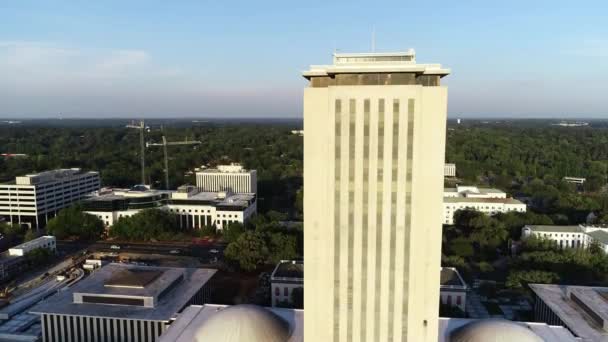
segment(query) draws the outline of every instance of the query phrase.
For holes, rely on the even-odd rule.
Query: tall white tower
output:
[[[437,64],[416,64],[414,50],[398,53],[334,54],[334,65],[312,66],[302,75],[311,82],[304,92],[304,141],[305,289],[305,340],[312,342],[388,341],[437,342],[440,273],[441,223],[447,101],[447,88],[440,85],[440,78],[450,73]]]

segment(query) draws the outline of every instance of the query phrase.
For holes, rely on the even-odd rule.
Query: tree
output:
[[[63,209],[53,218],[48,223],[46,229],[48,233],[55,236],[59,239],[64,239],[70,237],[74,237],[83,240],[96,240],[100,238],[104,232],[104,226],[102,221],[96,216],[83,212],[81,206],[75,205],[70,207]]]
[[[39,234],[35,232],[37,231],[32,230],[28,230],[25,234],[24,236],[24,240],[25,242],[33,240],[39,237]]]
[[[515,289],[519,289],[523,288],[529,284],[532,283],[551,284],[556,282],[560,279],[559,275],[553,272],[534,270],[526,271],[519,270],[510,272],[507,278],[505,285],[509,288]]]
[[[200,236],[205,237],[215,237],[217,234],[217,229],[215,225],[211,225],[213,226],[206,226],[202,227],[199,233]]]
[[[295,237],[282,233],[274,233],[270,235],[268,247],[270,252],[268,263],[275,264],[283,260],[289,260],[293,259],[297,257],[297,242]]]
[[[229,243],[233,242],[237,240],[239,236],[245,232],[245,228],[243,224],[239,222],[233,222],[228,225],[228,226],[224,228],[222,234],[225,241]]]
[[[236,241],[229,244],[224,252],[224,256],[228,259],[237,263],[243,271],[254,271],[260,266],[265,264],[270,254],[264,234],[259,232],[251,231],[247,231],[239,236],[239,237]]]
[[[458,256],[463,258],[467,258],[473,256],[475,252],[472,243],[468,238],[462,237],[458,237],[449,243],[449,248],[451,252],[451,255]]]
[[[48,264],[53,261],[55,256],[51,250],[44,248],[38,248],[26,253],[25,257],[28,263],[32,267],[39,267]]]
[[[168,240],[172,240],[180,231],[177,220],[175,215],[166,211],[157,209],[147,209],[141,211],[130,217],[124,217],[120,219],[114,224],[110,230],[110,236],[116,238],[124,240],[133,241]]]
[[[266,216],[270,222],[275,222],[285,221],[287,218],[287,214],[280,212],[272,210],[268,212],[267,212]]]
[[[16,224],[4,223],[0,222],[0,232],[7,240],[12,242],[12,241],[21,237],[23,233],[23,228]]]

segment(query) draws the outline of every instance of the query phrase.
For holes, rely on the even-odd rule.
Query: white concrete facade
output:
[[[506,193],[497,189],[481,189],[474,186],[459,186],[456,188],[447,188],[444,190],[443,211],[443,223],[449,225],[454,224],[454,216],[457,210],[475,210],[490,215],[494,215],[498,213],[515,212],[526,212],[527,208],[526,204],[520,201],[507,197]]]
[[[592,243],[596,243],[604,252],[608,253],[608,226],[586,225],[581,224],[572,226],[540,225],[527,225],[522,228],[522,239],[533,236],[539,238],[547,239],[553,241],[561,248],[588,248]]]
[[[444,166],[444,177],[456,177],[456,164],[450,163],[446,163]]]
[[[582,185],[583,184],[586,182],[586,178],[576,177],[564,177],[563,179],[565,182]]]
[[[244,223],[257,212],[257,200],[255,194],[234,194],[222,192],[200,192],[191,186],[186,192],[180,191],[159,191],[155,190],[141,191],[135,191],[124,189],[116,189],[90,198],[83,202],[86,212],[97,217],[103,221],[106,227],[110,227],[122,218],[132,216],[145,209],[154,208],[167,211],[177,216],[180,227],[188,229],[199,229],[206,226],[214,226],[220,230],[234,222]],[[109,202],[113,205],[101,205]],[[137,198],[136,203],[130,201]]]
[[[438,65],[416,64],[413,50],[401,53],[334,54],[334,65],[313,66],[303,74],[311,83],[304,93],[304,236],[306,285],[305,290],[305,340],[317,342],[376,341],[399,341],[436,342],[438,330],[441,224],[440,216],[427,214],[441,211],[447,103],[447,88],[439,85],[439,78],[450,72]]]
[[[304,285],[303,261],[287,260],[281,260],[272,272],[270,280],[271,284],[271,304],[273,308],[284,302],[292,303],[292,294],[294,289],[303,289]]]
[[[440,297],[440,302],[444,305],[452,307],[458,307],[462,312],[466,312],[466,300],[468,287],[458,271],[454,268],[450,267],[442,267],[441,270]]]
[[[10,222],[17,224],[27,224],[32,227],[42,227],[60,210],[69,206],[74,203],[79,201],[89,194],[100,189],[100,178],[98,172],[83,172],[79,169],[60,169],[17,177],[15,181],[9,184],[0,184],[0,215]]]
[[[40,248],[44,248],[54,252],[56,251],[56,238],[53,236],[42,236],[35,239],[13,247],[8,250],[10,256],[23,256],[32,251]]]
[[[257,174],[256,170],[246,170],[239,164],[233,163],[229,165],[220,165],[215,169],[206,169],[202,171],[196,172],[196,183],[200,191],[211,192],[230,191],[234,193],[257,193]]]

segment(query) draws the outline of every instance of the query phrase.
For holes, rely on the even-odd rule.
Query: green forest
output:
[[[256,169],[258,174],[259,210],[265,212],[272,209],[287,213],[293,217],[301,217],[301,211],[297,211],[297,194],[302,185],[303,160],[303,138],[289,132],[299,127],[291,124],[268,124],[246,123],[239,124],[193,123],[186,127],[152,125],[146,135],[146,142],[160,142],[164,134],[168,141],[198,140],[203,143],[198,146],[172,146],[168,148],[170,181],[172,189],[185,183],[195,184],[195,176],[187,172],[203,165],[213,166],[222,163],[239,162],[249,169]],[[141,182],[139,131],[119,126],[75,127],[49,126],[18,126],[12,127],[0,125],[0,153],[24,153],[29,157],[0,158],[0,181],[9,181],[18,175],[57,168],[79,167],[88,170],[100,170],[103,186],[130,187]],[[157,188],[164,188],[164,171],[162,147],[148,147],[146,151],[146,182]]]
[[[457,164],[457,179],[446,181],[446,185],[473,184],[498,188],[529,203],[528,213],[510,213],[489,217],[478,213],[460,212],[455,225],[444,229],[443,254],[444,264],[457,267],[467,276],[477,275],[500,280],[512,288],[519,288],[529,281],[550,280],[571,280],[573,274],[585,274],[585,283],[604,283],[603,276],[593,270],[608,268],[608,260],[594,252],[567,252],[559,260],[553,247],[530,241],[523,246],[523,254],[513,259],[507,259],[511,242],[519,239],[521,228],[526,224],[577,224],[585,222],[592,211],[596,216],[595,223],[608,223],[608,195],[606,188],[608,161],[608,124],[571,128],[553,126],[546,122],[529,123],[524,120],[516,124],[475,122],[465,125],[448,124],[445,161]],[[232,245],[226,252],[227,257],[246,270],[252,270],[261,264],[272,263],[279,257],[301,255],[301,231],[292,235],[278,234],[277,221],[286,219],[302,220],[303,137],[292,134],[291,130],[301,128],[301,123],[191,123],[176,125],[151,125],[145,141],[158,142],[164,134],[168,140],[200,140],[202,145],[169,147],[169,167],[172,187],[196,181],[190,171],[202,165],[213,166],[220,163],[240,162],[247,168],[258,170],[259,211],[261,215],[245,227],[229,227],[224,233],[224,239]],[[25,153],[28,157],[0,158],[0,181],[7,181],[20,174],[56,168],[76,167],[101,171],[103,186],[129,187],[140,182],[139,131],[124,128],[125,122],[108,125],[49,125],[0,126],[0,153]],[[141,226],[138,216],[117,225],[110,235],[120,239],[163,239],[163,235],[174,236],[178,233],[161,227],[145,236],[134,236],[132,226]],[[146,150],[146,176],[150,184],[161,189],[164,185],[162,149],[154,147]],[[70,230],[75,224],[50,225],[49,230],[60,236],[80,236],[85,239],[100,236],[101,224],[91,219],[84,235]],[[563,182],[563,176],[584,177],[588,180],[582,187]],[[160,217],[155,220],[170,226],[171,217]],[[73,221],[67,209],[61,217],[67,222]],[[5,235],[13,234],[7,224]],[[204,231],[202,235],[213,235],[214,231]],[[289,255],[274,255],[279,250]]]

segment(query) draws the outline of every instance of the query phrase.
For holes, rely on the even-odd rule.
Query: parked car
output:
[[[111,244],[110,249],[116,250],[120,250],[121,248],[120,246],[116,245],[112,245]]]
[[[173,249],[175,250],[172,250],[168,253],[173,254],[176,255],[174,254],[179,254],[182,252],[178,249]]]
[[[215,249],[212,249],[208,252],[215,254],[219,253],[219,250]]]

